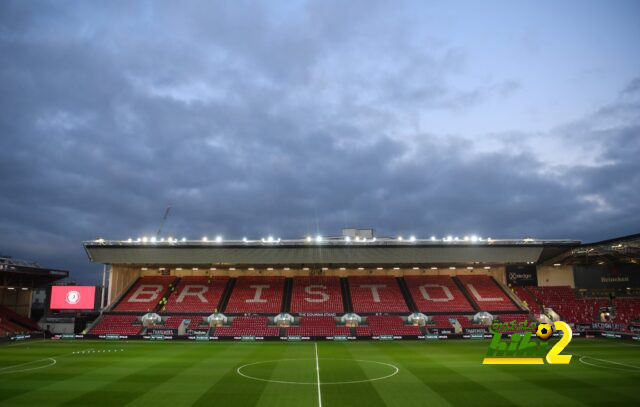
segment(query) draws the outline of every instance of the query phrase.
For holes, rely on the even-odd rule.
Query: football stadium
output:
[[[56,284],[68,273],[7,260],[2,269],[2,328],[6,339],[0,347],[0,404],[5,405],[261,405],[348,406],[358,404],[389,406],[457,405],[528,405],[559,402],[575,405],[637,405],[640,400],[637,386],[640,381],[640,234],[587,244],[572,240],[503,240],[475,236],[431,238],[376,236],[372,229],[344,229],[340,236],[307,236],[296,241],[269,237],[253,240],[143,238],[118,241],[99,239],[83,243],[90,260],[104,265],[103,287]],[[26,303],[37,287],[46,289],[47,309],[37,325],[28,318]],[[545,352],[567,338],[559,357],[570,355],[568,363],[555,363]],[[534,328],[555,325],[548,340]],[[526,356],[517,363],[506,363],[510,356]],[[523,341],[516,350],[520,335],[529,340],[530,353]],[[570,336],[555,321],[570,325]]]
[[[640,0],[547,0],[408,0],[180,1],[0,0],[0,407],[159,407],[206,406],[235,407],[640,406]]]

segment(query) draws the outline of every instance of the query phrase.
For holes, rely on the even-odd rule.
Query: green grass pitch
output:
[[[609,405],[640,406],[640,344],[613,340],[588,340],[575,338],[562,353],[574,355],[569,365],[482,366],[481,362],[489,341],[415,341],[299,342],[295,343],[275,342],[221,342],[63,341],[33,341],[0,346],[0,406],[277,406],[429,406],[448,405],[471,406],[521,405],[538,406]]]

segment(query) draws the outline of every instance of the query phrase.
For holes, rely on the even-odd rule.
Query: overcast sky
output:
[[[374,227],[379,235],[432,236],[475,234],[497,238],[571,238],[590,242],[640,231],[640,1],[424,2],[329,1],[301,2],[19,1],[2,0],[0,10],[0,253],[38,261],[45,266],[70,269],[75,280],[94,283],[102,267],[89,263],[80,242],[98,237],[117,239],[155,234],[168,204],[174,207],[162,235],[199,239],[203,236],[299,238],[310,233],[339,234],[341,227]]]

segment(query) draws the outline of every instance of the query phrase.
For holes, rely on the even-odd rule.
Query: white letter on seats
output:
[[[483,298],[478,292],[472,284],[467,284],[467,286],[469,290],[479,302],[501,301],[503,301],[503,298],[490,298],[492,297]]]
[[[316,298],[317,299],[305,297],[305,301],[309,302],[310,303],[319,303],[328,301],[330,297],[327,293],[321,291],[313,290],[315,288],[319,288],[325,290],[326,290],[326,286],[324,285],[310,285],[305,287],[304,291],[308,294],[314,295],[315,294],[319,295],[323,298],[320,299]]]
[[[253,299],[249,299],[244,302],[251,303],[264,303],[268,301],[265,299],[260,298],[262,293],[263,289],[268,288],[271,286],[269,285],[251,285],[250,288],[252,288],[256,289]]]
[[[126,301],[129,302],[142,303],[151,302],[155,300],[158,296],[163,287],[162,285],[148,284],[141,284],[131,297]],[[138,297],[143,296],[150,295],[150,298],[140,298]]]
[[[380,302],[380,298],[378,290],[378,288],[383,288],[387,286],[386,284],[370,284],[366,285],[360,285],[361,288],[370,288],[371,290],[372,295],[373,299],[373,302],[379,303]]]
[[[177,303],[181,303],[187,295],[195,296],[199,298],[203,303],[209,303],[203,295],[203,294],[208,291],[208,287],[204,285],[185,285],[184,288],[178,297],[176,301]]]
[[[425,284],[418,287],[424,299],[429,301],[438,302],[447,302],[453,300],[454,298],[450,290],[447,286],[436,284]],[[426,287],[433,288],[441,288],[446,297],[447,298],[438,298],[432,299],[427,292]]]

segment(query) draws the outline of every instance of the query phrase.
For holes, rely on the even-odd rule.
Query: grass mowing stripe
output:
[[[201,343],[189,349],[188,358],[191,363],[161,385],[150,388],[129,404],[133,406],[163,406],[190,405],[201,395],[199,391],[205,384],[213,384],[222,377],[223,373],[235,368],[236,359],[242,356],[239,347],[230,342],[221,342],[217,343]]]
[[[160,385],[179,373],[175,368],[167,368],[185,356],[183,355],[191,350],[187,347],[181,347],[179,351],[173,347],[172,352],[158,344],[154,353],[161,353],[158,362],[140,367],[133,372],[118,379],[110,382],[98,388],[82,394],[62,404],[64,406],[86,406],[88,400],[103,399],[107,399],[115,405],[123,405],[133,400],[146,392],[147,388]]]
[[[420,378],[413,374],[408,364],[417,363],[413,357],[405,358],[403,357],[406,353],[401,344],[397,342],[376,343],[372,342],[362,342],[363,346],[351,347],[351,351],[355,357],[362,359],[368,356],[375,355],[377,360],[391,363],[397,366],[399,370],[399,374],[391,379],[373,383],[380,395],[389,406],[418,406],[427,405],[431,406],[444,405],[451,405],[435,391],[425,384]]]
[[[545,388],[517,380],[509,373],[509,369],[526,370],[531,375],[537,375],[544,369],[544,365],[533,366],[529,365],[515,366],[494,366],[482,365],[482,361],[488,345],[488,341],[456,341],[448,343],[441,342],[436,345],[430,345],[439,348],[444,348],[445,352],[437,349],[432,353],[442,352],[438,359],[446,358],[447,366],[460,375],[461,381],[448,379],[451,384],[459,386],[460,391],[466,391],[468,381],[480,383],[489,391],[509,401],[513,405],[527,404],[527,395],[534,395],[539,398],[551,398],[562,404],[569,406],[577,404],[570,398],[559,395]],[[413,347],[419,347],[420,342],[413,344],[408,343],[404,346]]]
[[[104,364],[95,364],[92,369],[90,364],[84,365],[82,369],[70,369],[66,366],[74,362],[73,358],[61,360],[61,356],[68,355],[69,347],[64,347],[60,348],[58,343],[52,343],[47,348],[39,349],[37,355],[48,354],[65,351],[55,356],[56,360],[60,360],[55,367],[55,371],[49,372],[45,372],[44,370],[19,373],[12,375],[5,375],[0,382],[0,406],[4,400],[10,400],[35,391],[45,389],[49,386],[58,387],[65,381],[72,380],[78,377],[86,375],[90,371],[99,369],[104,367]],[[55,375],[56,383],[51,383],[51,375]],[[12,400],[10,404],[15,406],[16,400]],[[84,345],[92,345],[90,343]]]
[[[201,395],[192,405],[196,407],[201,406],[209,406],[215,403],[219,400],[224,400],[225,405],[232,406],[251,406],[256,404],[260,398],[268,382],[252,381],[248,380],[238,375],[235,368],[232,368],[217,381],[210,385],[205,387],[205,391]],[[238,343],[235,345],[240,347],[244,346],[246,351],[244,358],[239,358],[236,365],[240,365],[254,362],[263,359],[280,359],[287,348],[281,344],[275,342],[276,347],[269,343]],[[268,370],[273,372],[273,367]]]
[[[351,352],[351,344],[336,342],[328,342],[323,345],[324,353],[320,360],[321,366],[331,363],[336,363],[338,368],[330,370],[326,368],[323,371],[323,375],[322,379],[325,383],[330,382],[340,382],[345,381],[345,376],[356,380],[367,379],[367,374],[364,370],[369,366],[356,361],[357,357]],[[323,397],[323,401],[327,406],[346,405],[352,406],[354,405],[365,404],[368,406],[386,406],[385,402],[376,389],[372,382],[360,382],[360,383],[333,385],[327,385],[322,387]],[[333,361],[322,358],[344,359]],[[376,359],[370,355],[365,359]],[[349,360],[355,360],[350,363]],[[366,403],[362,402],[366,399]]]
[[[425,344],[424,348],[419,349],[413,346],[407,346],[403,344],[404,349],[410,351],[409,355],[402,352],[402,356],[406,361],[407,368],[427,386],[437,393],[450,404],[459,405],[489,406],[502,405],[514,405],[513,401],[494,391],[481,382],[470,379],[452,368],[445,365],[452,361],[450,355],[451,349],[447,349],[445,342],[439,342],[431,345]],[[438,346],[437,352],[434,352],[433,346]],[[482,398],[477,396],[483,394]]]
[[[269,380],[264,388],[256,406],[263,407],[297,405],[317,407],[317,394],[316,387],[317,383],[314,354],[314,347],[312,342],[291,342],[280,345],[286,348],[282,358],[272,363],[273,370],[269,370],[268,366],[258,365],[248,367],[246,373]],[[309,383],[307,384],[287,384],[277,383],[281,381],[288,381],[298,383]],[[257,359],[253,362],[259,362],[263,359]],[[265,359],[271,355],[265,354]]]

